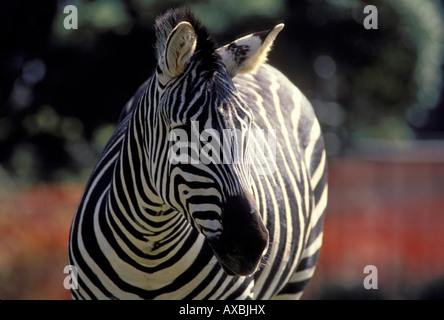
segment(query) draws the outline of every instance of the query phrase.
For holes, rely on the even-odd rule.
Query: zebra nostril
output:
[[[233,244],[231,244],[229,250],[227,250],[230,254],[230,255],[234,257],[238,257],[242,255],[241,254],[238,248]]]

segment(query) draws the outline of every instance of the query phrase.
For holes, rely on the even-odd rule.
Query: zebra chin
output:
[[[232,245],[223,243],[223,240],[217,239],[212,239],[208,241],[217,259],[219,264],[226,273],[231,276],[249,276],[253,274],[258,270],[263,257],[263,254],[266,250],[267,246],[264,247],[263,251],[259,254],[252,254],[251,252],[247,254],[242,254],[236,250],[234,250]]]

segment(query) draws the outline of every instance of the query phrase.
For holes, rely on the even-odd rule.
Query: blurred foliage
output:
[[[195,0],[191,1],[119,0],[60,0],[44,1],[0,1],[0,34],[3,40],[0,56],[0,179],[9,183],[63,180],[86,180],[105,143],[112,133],[122,107],[135,91],[150,75],[155,65],[153,24],[156,17],[171,7],[188,5],[208,28],[218,43],[223,44],[245,34],[266,29],[280,22],[287,24],[278,38],[269,62],[284,72],[312,101],[323,127],[329,155],[339,155],[353,147],[355,139],[361,137],[395,139],[441,137],[444,130],[444,103],[442,97],[444,37],[443,1],[432,0],[422,1],[410,0],[376,1],[274,0]],[[78,7],[79,27],[75,30],[65,30],[63,8],[69,3]],[[369,3],[378,8],[378,30],[365,30],[363,9]]]

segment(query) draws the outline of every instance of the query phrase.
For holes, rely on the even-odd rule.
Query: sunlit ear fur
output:
[[[232,78],[238,74],[254,71],[257,67],[266,62],[268,53],[272,47],[272,45],[277,35],[283,28],[285,24],[278,24],[272,29],[265,31],[251,34],[234,41],[216,50],[226,67],[228,73]]]
[[[165,74],[173,78],[181,74],[185,69],[196,48],[197,38],[195,31],[190,22],[182,21],[173,29],[168,37],[163,54],[159,61],[159,66]]]

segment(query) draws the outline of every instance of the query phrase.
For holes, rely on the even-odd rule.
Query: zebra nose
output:
[[[256,208],[249,203],[252,203],[245,198],[230,198],[224,209],[222,221],[223,227],[223,233],[217,238],[210,242],[219,261],[226,271],[239,275],[244,276],[250,275],[256,271],[264,253],[268,246],[269,237],[268,232]]]

